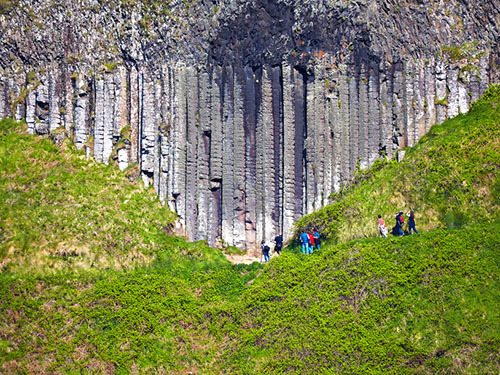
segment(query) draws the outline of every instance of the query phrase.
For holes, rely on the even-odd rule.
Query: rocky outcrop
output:
[[[129,2],[102,4],[95,2],[82,10],[72,4],[67,13],[72,16],[58,24],[58,10],[47,16],[47,26],[35,25],[44,33],[28,41],[10,33],[6,16],[1,16],[3,39],[0,81],[0,115],[26,119],[30,133],[43,134],[62,130],[86,153],[102,163],[115,163],[122,169],[136,165],[145,184],[153,186],[162,201],[179,215],[179,222],[189,239],[253,248],[261,239],[270,240],[279,232],[287,239],[297,219],[329,203],[329,196],[350,180],[358,168],[367,168],[381,156],[393,157],[399,148],[413,145],[431,126],[466,110],[487,89],[489,82],[499,82],[498,21],[489,12],[497,10],[495,1],[487,1],[472,9],[472,2],[454,2],[455,8],[432,1],[427,7],[411,1],[402,9],[382,0],[375,2],[357,1],[326,5],[319,1],[293,2],[220,2],[216,9],[201,1],[198,6],[199,18],[191,17],[187,7],[169,5],[186,24],[173,26],[170,14],[167,23],[152,20],[147,29],[143,25],[145,15],[161,17],[150,7],[144,11]],[[91,19],[95,23],[99,37],[80,34]],[[13,19],[36,22],[16,8],[10,10]],[[105,35],[115,50],[101,57]],[[191,38],[172,34],[183,27],[195,32]],[[25,3],[41,11],[44,2]],[[6,60],[11,58],[19,67],[11,70]],[[116,28],[113,33],[104,33],[108,24]],[[55,32],[61,31],[64,37],[55,40]],[[75,56],[85,50],[87,57]],[[48,41],[54,42],[49,52]],[[109,63],[111,57],[119,63]]]

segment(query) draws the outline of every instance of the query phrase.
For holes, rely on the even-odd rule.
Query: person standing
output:
[[[414,213],[412,209],[411,208],[407,215],[409,217],[408,222],[409,233],[411,236],[412,229],[417,235],[418,233],[418,232],[415,227],[415,222]]]
[[[380,234],[380,235],[386,238],[387,238],[388,231],[385,225],[385,223],[381,216],[382,215],[378,215],[378,226]]]
[[[270,248],[265,242],[266,241],[262,240],[261,245],[262,254],[264,258],[264,261],[265,263],[269,262],[270,258],[269,256]]]
[[[320,250],[320,247],[321,241],[319,232],[315,228],[315,232],[313,236],[315,249],[318,250]]]
[[[401,211],[396,215],[395,220],[396,218],[396,226],[397,232],[399,236],[403,236],[403,234],[404,234],[402,230],[404,222],[403,213],[403,211]]]
[[[281,235],[277,235],[275,238],[275,246],[274,250],[279,256],[281,253],[283,243],[283,240]]]
[[[308,235],[305,231],[301,234],[300,239],[302,246],[302,250],[303,254],[308,254],[309,250],[309,237]]]
[[[309,240],[308,244],[309,242],[309,253],[311,254],[313,253],[314,245],[314,238],[312,233],[308,233]]]

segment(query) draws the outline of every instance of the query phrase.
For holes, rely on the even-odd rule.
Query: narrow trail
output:
[[[231,263],[236,264],[250,264],[254,262],[260,262],[260,257],[253,256],[249,254],[241,254],[243,255],[235,254],[225,254],[226,257]]]

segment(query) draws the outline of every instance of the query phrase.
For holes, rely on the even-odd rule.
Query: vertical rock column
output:
[[[395,143],[398,147],[406,147],[406,140],[404,136],[405,118],[403,110],[404,91],[403,90],[403,64],[399,62],[392,66],[393,73],[392,74],[392,95],[393,117],[393,139]]]
[[[317,81],[315,76],[307,74],[306,76],[305,89],[305,118],[306,120],[304,124],[305,129],[304,133],[305,139],[305,143],[304,147],[305,151],[304,169],[303,192],[304,199],[303,204],[305,214],[309,214],[315,210],[315,199],[317,190],[316,171],[316,167],[315,163],[316,159],[316,128],[317,116],[315,102],[316,97],[315,88]]]
[[[379,66],[380,77],[379,75],[380,84],[379,82],[380,98],[380,129],[381,147],[389,158],[392,157],[393,146],[392,137],[393,132],[392,121],[392,95],[389,65],[384,62]]]
[[[53,71],[48,72],[48,80],[49,84],[48,91],[49,117],[48,116],[49,130],[51,132],[58,128],[61,124],[60,113],[60,102],[61,84],[59,80],[59,75]]]
[[[339,138],[338,127],[340,114],[339,102],[340,104],[339,93],[339,70],[330,69],[328,72],[327,77],[329,87],[327,97],[327,108],[326,112],[330,143],[327,153],[330,155],[331,170],[329,179],[327,180],[333,192],[338,190],[340,186],[339,176],[340,172],[339,158]]]
[[[480,57],[479,65],[480,71],[479,73],[480,81],[479,85],[480,89],[480,96],[481,96],[485,93],[489,86],[490,81],[489,78],[489,58],[490,58],[488,53],[485,53],[484,55]],[[500,70],[497,66],[497,72]]]
[[[94,156],[95,160],[99,162],[103,162],[104,144],[105,129],[104,128],[104,108],[105,104],[104,93],[104,79],[95,79],[95,99],[94,122]]]
[[[109,164],[109,159],[113,150],[113,141],[115,110],[116,99],[115,96],[115,87],[114,76],[111,72],[104,75],[104,92],[103,117],[102,121],[103,127],[103,135],[102,142],[103,140],[102,160],[105,164]]]
[[[424,67],[420,64],[416,65],[414,88],[414,99],[415,129],[415,143],[425,134],[426,130],[426,124],[425,101],[425,84]]]
[[[436,108],[436,115],[437,123],[441,123],[446,120],[447,116],[447,110],[448,90],[446,82],[446,70],[444,62],[438,60],[435,67],[436,71],[436,83],[435,87],[436,93],[434,101]]]
[[[414,108],[415,104],[414,79],[415,73],[413,64],[406,62],[403,65],[403,113],[404,117],[403,136],[405,140],[405,146],[413,146],[416,140],[415,129],[415,112]]]
[[[223,142],[222,115],[221,89],[222,85],[222,68],[216,65],[212,74],[210,115],[211,119],[210,156],[210,186],[211,194],[209,199],[208,238],[209,244],[215,244],[221,233],[221,223],[222,217],[221,210],[222,204],[221,185],[223,173],[223,150],[222,146]]]
[[[116,140],[120,138],[122,134],[122,130],[129,124],[129,115],[128,100],[129,100],[127,80],[127,72],[124,67],[120,67],[114,78],[116,103],[114,110],[113,137]],[[127,168],[129,164],[129,157],[130,147],[124,144],[123,143],[117,151],[118,165],[121,170],[123,170]]]
[[[448,96],[448,114],[447,118],[455,117],[459,112],[459,99],[458,76],[458,69],[455,67],[448,67],[446,76],[447,80]]]
[[[131,135],[131,142],[130,153],[129,158],[131,163],[138,163],[139,161],[139,116],[139,73],[135,67],[132,67],[128,74],[129,98],[130,117]]]
[[[313,206],[315,210],[323,207],[325,200],[326,187],[325,184],[325,161],[327,157],[325,153],[325,143],[326,139],[325,134],[326,129],[325,120],[325,72],[324,67],[317,65],[314,74],[315,79],[314,88],[314,102],[312,110],[315,114],[315,120],[313,124],[311,124],[314,128],[313,140],[315,152],[313,168],[314,178],[312,182],[315,185]]]
[[[235,151],[234,146],[234,78],[233,67],[229,66],[224,68],[223,77],[223,96],[222,107],[223,113],[222,132],[223,136],[222,145],[223,149],[222,158],[222,237],[227,244],[233,244],[234,216],[233,210],[234,206],[234,155]]]
[[[283,172],[283,231],[284,241],[288,240],[288,235],[292,230],[296,217],[296,209],[297,205],[295,192],[297,183],[295,174],[296,168],[295,164],[297,151],[295,130],[296,132],[295,121],[294,92],[294,70],[289,65],[284,63],[282,66],[283,86],[283,120],[284,124],[283,135],[283,163],[284,167]]]
[[[369,136],[368,143],[368,152],[367,156],[368,164],[372,165],[379,156],[380,147],[385,142],[381,137],[380,98],[380,92],[378,70],[378,65],[374,64],[370,66],[368,74],[368,90],[369,120],[368,124],[369,128],[368,135]]]
[[[30,87],[28,94],[26,98],[26,121],[28,128],[28,133],[35,134],[36,114],[36,90],[34,87]],[[0,87],[0,106],[1,106],[2,98],[1,99],[2,91]],[[1,114],[1,108],[0,109]]]
[[[265,112],[264,106],[268,103],[264,103],[264,95],[268,98],[267,93],[262,86],[267,86],[267,81],[265,84],[262,82],[263,76],[262,68],[254,71],[255,79],[256,124],[255,133],[256,167],[256,216],[255,220],[256,232],[256,239],[259,244],[261,240],[265,240],[264,233],[265,226],[264,205],[263,199],[265,186],[264,180],[266,171],[265,170],[265,153],[267,152],[265,144],[265,134],[264,121],[271,115],[263,113]]]
[[[210,190],[210,153],[211,131],[211,84],[209,72],[201,71],[199,78],[199,115],[198,138],[198,146],[197,150],[198,156],[198,185],[199,183],[198,193],[197,212],[198,210],[197,220],[198,240],[207,240],[209,233],[208,221],[211,214],[209,210]]]
[[[243,90],[244,84],[243,70],[239,69],[234,72],[234,82],[233,86],[234,98],[234,169],[233,182],[234,180],[233,202],[234,209],[233,216],[233,245],[239,247],[246,247],[246,237],[245,214],[246,207],[245,200],[245,188],[246,166],[245,154],[246,146],[245,139],[244,116],[244,94]]]
[[[169,140],[169,131],[171,124],[170,108],[171,102],[170,70],[167,64],[162,64],[161,68],[160,87],[160,100],[159,105],[160,109],[158,130],[159,144],[159,196],[162,203],[166,205],[169,198],[168,180],[170,147]]]
[[[76,87],[75,88],[76,102],[74,112],[74,120],[75,124],[74,131],[74,138],[77,149],[82,149],[87,141],[90,134],[89,97],[88,88],[84,77],[77,75],[75,83]]]
[[[256,191],[257,187],[256,174],[256,105],[255,79],[252,67],[246,66],[243,69],[244,88],[243,86],[244,106],[244,123],[245,145],[245,158],[246,162],[245,177],[245,185],[246,199],[245,218],[246,240],[246,244],[255,244],[256,240]]]
[[[436,106],[435,102],[436,92],[436,81],[434,71],[435,63],[431,59],[431,62],[426,64],[424,69],[425,83],[424,87],[425,93],[424,105],[425,111],[425,132],[427,133],[432,125],[436,124]]]
[[[186,184],[185,188],[186,200],[186,234],[190,239],[194,240],[198,239],[197,221],[198,211],[197,207],[199,183],[198,174],[198,140],[199,112],[198,95],[199,91],[198,80],[198,73],[195,67],[186,67],[186,80],[187,128],[186,159]]]
[[[295,144],[295,149],[293,153],[294,157],[294,176],[295,182],[294,186],[295,220],[296,221],[304,214],[304,201],[306,198],[304,194],[304,184],[306,177],[304,167],[305,152],[306,118],[306,97],[304,77],[297,69],[293,69],[292,72],[293,96],[294,116],[295,132],[294,130]]]
[[[142,115],[140,119],[141,123],[140,127],[141,131],[139,135],[140,137],[141,163],[141,176],[146,187],[154,183],[154,168],[156,163],[155,156],[157,135],[157,114],[155,98],[155,85],[150,76],[143,74],[142,101],[142,107],[141,109]]]
[[[258,238],[264,239],[268,241],[275,237],[278,230],[277,223],[278,225],[277,200],[278,184],[275,155],[275,149],[274,128],[279,127],[279,123],[274,122],[273,110],[272,71],[270,67],[265,66],[262,72],[262,98],[260,122],[257,129],[261,128],[260,133],[262,141],[257,147],[263,155],[262,160],[262,196],[258,197],[262,202],[263,214],[262,212],[263,226],[261,236],[257,233]]]
[[[283,136],[284,132],[283,111],[283,91],[281,66],[275,66],[270,69],[271,78],[272,100],[273,137],[274,147],[274,177],[275,191],[274,206],[272,216],[274,223],[276,234],[283,232],[283,175],[284,171],[283,158],[283,149],[284,141]],[[272,238],[276,237],[273,233]]]
[[[186,99],[186,69],[182,64],[176,67],[175,78],[175,99],[174,103],[175,109],[172,131],[171,132],[173,148],[173,160],[171,176],[173,180],[172,189],[173,187],[172,196],[175,201],[175,211],[179,215],[181,227],[185,228],[186,220],[186,199],[185,195],[186,183],[186,148],[187,130],[186,126],[187,122],[186,110],[187,106]]]
[[[369,155],[370,126],[369,109],[370,111],[369,100],[369,92],[368,69],[365,65],[362,65],[358,83],[359,87],[359,106],[358,129],[358,154],[357,154],[351,150],[351,155],[359,161],[359,166],[363,169],[367,168],[369,165],[368,153]],[[351,128],[357,125],[351,122],[350,126]],[[354,172],[352,169],[350,173]]]
[[[73,80],[67,66],[62,69],[62,76],[64,87],[63,93],[64,93],[62,100],[63,100],[64,113],[62,117],[63,117],[64,126],[67,133],[69,135],[74,123],[74,104],[73,106],[74,93]]]
[[[339,100],[342,116],[340,119],[340,124],[341,128],[339,130],[340,134],[343,138],[341,141],[341,148],[344,152],[341,157],[342,163],[348,162],[347,168],[341,168],[341,179],[347,179],[351,171],[355,171],[358,163],[360,131],[360,125],[362,121],[360,119],[361,114],[360,109],[360,91],[361,79],[356,67],[352,67],[350,71],[345,73],[341,82],[340,91],[341,91]],[[345,113],[349,117],[344,117]]]

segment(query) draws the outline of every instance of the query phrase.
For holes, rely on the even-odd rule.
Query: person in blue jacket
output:
[[[315,232],[313,236],[314,238],[314,245],[316,250],[320,250],[320,247],[321,241],[319,232],[315,228]]]
[[[308,255],[309,253],[309,237],[307,233],[307,232],[304,231],[301,235],[300,237],[300,241],[302,245],[302,251],[303,253]]]

